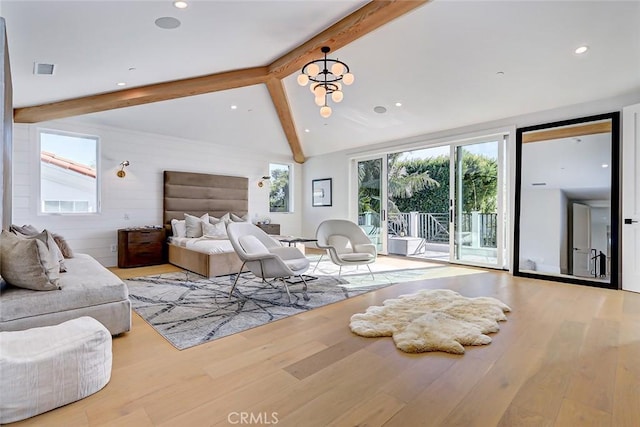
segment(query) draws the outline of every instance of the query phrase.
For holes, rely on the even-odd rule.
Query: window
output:
[[[282,164],[269,164],[270,176],[270,196],[269,198],[270,212],[293,212],[293,206],[291,194],[292,189],[291,180],[291,166]]]
[[[98,181],[97,176],[98,138],[93,136],[74,135],[40,129],[39,133],[40,153],[40,212],[61,214],[74,213],[93,213],[98,212]]]

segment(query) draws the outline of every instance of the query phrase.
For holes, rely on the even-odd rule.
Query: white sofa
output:
[[[36,327],[56,325],[62,322],[84,316],[92,317],[100,322],[114,335],[129,331],[131,327],[131,308],[126,285],[116,276],[89,255],[76,253],[73,258],[64,259],[67,271],[59,275],[58,290],[40,291],[8,286],[0,293],[0,331],[17,331]]]

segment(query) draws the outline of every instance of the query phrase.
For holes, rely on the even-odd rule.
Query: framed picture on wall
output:
[[[316,179],[312,181],[312,207],[332,206],[332,178],[326,178],[324,179]]]

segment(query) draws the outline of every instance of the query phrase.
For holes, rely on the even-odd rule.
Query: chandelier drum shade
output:
[[[331,107],[327,105],[329,96],[333,102],[338,103],[342,101],[344,97],[342,90],[342,85],[351,85],[354,81],[354,75],[350,73],[349,66],[345,63],[336,59],[327,58],[327,54],[331,51],[329,47],[325,46],[321,48],[325,58],[312,61],[303,66],[301,73],[297,78],[298,85],[305,86],[311,82],[310,89],[315,97],[315,103],[320,107],[320,113],[322,117],[326,118],[330,116],[332,112]]]

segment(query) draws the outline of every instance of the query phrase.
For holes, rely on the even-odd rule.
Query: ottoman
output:
[[[105,386],[110,379],[112,364],[112,351],[111,334],[101,323],[90,317],[81,317],[52,326],[34,328],[22,331],[14,331],[0,332],[0,423],[6,423],[22,420],[81,399],[96,392]]]

